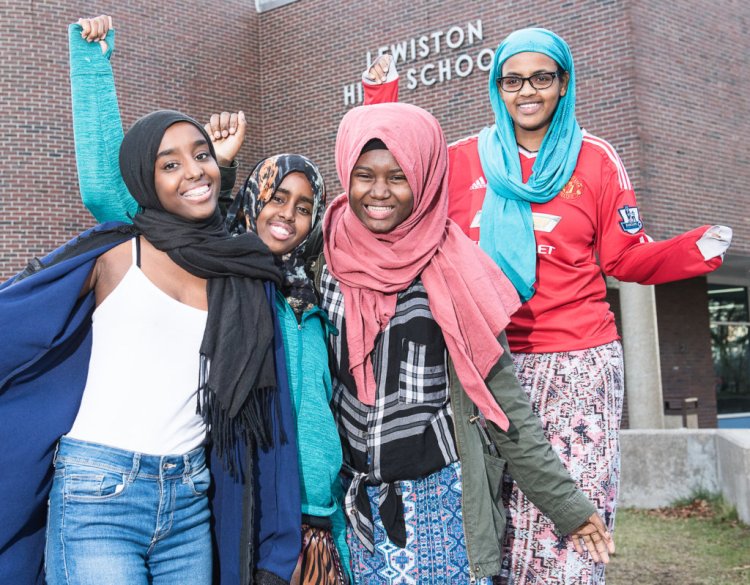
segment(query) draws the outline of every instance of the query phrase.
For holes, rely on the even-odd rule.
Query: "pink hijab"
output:
[[[414,195],[414,207],[411,215],[389,233],[377,234],[370,232],[352,212],[345,192],[334,200],[324,219],[324,251],[328,268],[339,283],[344,299],[350,371],[356,383],[359,401],[374,405],[376,388],[370,356],[378,333],[383,331],[395,312],[397,293],[409,287],[416,278],[420,276],[428,295],[430,309],[444,336],[447,348],[464,389],[486,418],[507,430],[508,420],[483,381],[504,351],[496,339],[520,304],[514,287],[493,261],[448,218],[447,147],[440,125],[432,115],[417,106],[400,103],[388,103],[354,108],[345,115],[340,125],[336,142],[336,166],[342,186],[348,191],[351,172],[364,146],[372,139],[381,139],[403,170]]]

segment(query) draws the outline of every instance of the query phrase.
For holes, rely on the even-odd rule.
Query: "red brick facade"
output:
[[[262,154],[297,151],[319,162],[332,195],[341,191],[333,163],[333,146],[338,123],[345,110],[345,86],[357,83],[368,51],[375,53],[380,45],[403,44],[427,34],[431,48],[427,56],[402,63],[402,99],[430,109],[442,123],[449,141],[477,132],[492,120],[486,94],[486,76],[474,62],[472,74],[462,78],[455,72],[459,58],[464,67],[484,49],[493,49],[508,32],[523,26],[543,26],[555,30],[571,44],[578,76],[578,117],[583,127],[615,144],[637,190],[649,234],[661,239],[704,223],[727,223],[735,228],[733,255],[750,257],[750,163],[747,149],[750,36],[745,25],[750,15],[748,3],[730,0],[710,5],[695,0],[647,2],[641,0],[560,2],[544,1],[395,1],[387,3],[302,0],[259,15],[253,1],[229,0],[195,3],[166,0],[162,2],[18,1],[0,0],[0,19],[11,24],[0,41],[0,129],[8,149],[0,159],[3,190],[0,199],[0,277],[6,277],[22,267],[29,256],[45,253],[94,222],[79,202],[70,116],[66,25],[81,16],[112,11],[118,33],[114,66],[125,126],[154,108],[176,108],[203,119],[213,111],[244,109],[251,121],[247,143],[241,154],[243,174]],[[664,397],[699,394],[702,398],[701,425],[713,426],[712,382],[704,279],[658,287]],[[436,78],[448,58],[452,79],[409,91],[407,70],[430,66],[428,79]],[[481,20],[482,38],[468,46],[469,25]]]

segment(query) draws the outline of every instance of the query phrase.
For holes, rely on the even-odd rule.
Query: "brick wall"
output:
[[[735,211],[749,205],[747,191],[750,167],[742,138],[748,132],[747,69],[750,39],[745,28],[749,10],[743,2],[726,0],[706,12],[701,3],[580,1],[575,3],[502,1],[498,2],[396,0],[386,6],[334,0],[303,0],[258,15],[252,2],[237,0],[204,3],[164,2],[22,1],[0,0],[0,17],[16,24],[19,38],[5,34],[0,43],[0,130],[13,147],[0,162],[5,187],[0,202],[0,276],[9,276],[31,255],[45,252],[92,222],[78,202],[70,126],[66,24],[81,15],[114,11],[118,33],[114,66],[126,127],[140,115],[158,107],[175,107],[201,118],[218,109],[245,109],[251,121],[248,142],[241,155],[244,174],[261,155],[282,151],[301,151],[320,163],[332,194],[340,190],[333,163],[333,146],[338,122],[345,111],[343,87],[357,81],[367,53],[381,46],[482,20],[483,40],[451,51],[442,38],[442,51],[400,66],[401,72],[495,47],[506,34],[521,26],[546,26],[566,37],[574,53],[578,77],[578,116],[584,127],[615,144],[636,186],[650,233],[662,238],[703,222],[730,222],[735,228],[734,253],[750,252],[750,214]],[[476,69],[470,76],[408,91],[402,78],[402,99],[430,109],[442,123],[449,141],[477,132],[492,119],[486,95],[486,75]],[[39,43],[21,39],[22,31],[35,30],[43,23]],[[711,90],[700,89],[706,77],[712,79]]]
[[[635,53],[636,92],[641,150],[642,176],[640,198],[645,202],[647,224],[652,235],[659,238],[671,237],[690,227],[696,227],[706,223],[727,223],[734,228],[733,253],[747,255],[750,250],[750,197],[747,186],[750,182],[750,150],[747,145],[747,137],[750,132],[750,102],[747,97],[750,87],[750,36],[748,32],[750,4],[739,0],[725,0],[708,4],[697,0],[682,0],[678,2],[656,2],[633,0],[632,5],[632,40],[637,49]]]
[[[476,2],[469,0],[445,2],[392,1],[385,10],[379,4],[319,0],[301,1],[261,15],[262,30],[285,31],[273,44],[261,43],[265,145],[269,151],[299,149],[320,163],[331,192],[340,190],[332,155],[337,124],[345,110],[342,87],[357,80],[369,50],[481,19],[485,39],[474,46],[452,51],[443,46],[443,53],[398,66],[402,71],[496,46],[508,32],[523,26],[544,26],[556,31],[568,41],[575,57],[578,79],[578,117],[583,127],[615,144],[635,186],[650,234],[662,239],[706,223],[731,223],[735,230],[734,254],[750,253],[750,213],[735,214],[736,208],[750,208],[746,186],[750,181],[750,159],[743,140],[750,130],[750,107],[747,100],[750,41],[746,26],[750,11],[746,2],[726,0],[706,10],[703,2],[588,1]],[[431,110],[441,122],[449,142],[478,131],[490,121],[485,74],[476,71],[468,77],[409,91],[402,76],[400,98]]]
[[[117,37],[113,63],[125,128],[140,116],[158,108],[175,108],[202,119],[217,110],[245,108],[250,118],[250,137],[241,158],[248,163],[259,157],[261,140],[258,92],[258,17],[253,2],[235,0],[207,3],[130,1],[126,3],[110,1],[0,1],[0,21],[13,24],[0,39],[0,131],[7,149],[0,159],[0,174],[3,183],[0,198],[0,278],[6,278],[24,266],[29,256],[44,254],[95,222],[80,203],[74,157],[68,72],[67,24],[87,15],[114,14]]]
[[[213,111],[245,109],[250,121],[247,144],[240,155],[243,175],[262,154],[298,151],[319,162],[331,194],[341,191],[333,164],[333,148],[338,122],[346,110],[343,87],[358,82],[368,52],[389,44],[482,21],[483,40],[452,50],[441,40],[441,51],[399,66],[402,73],[428,65],[493,48],[514,28],[540,25],[559,32],[572,46],[578,77],[578,117],[583,127],[616,145],[639,195],[649,233],[662,239],[703,223],[728,223],[735,228],[734,254],[750,254],[750,195],[750,167],[745,138],[750,130],[747,78],[750,37],[747,32],[748,3],[725,0],[706,10],[705,3],[585,0],[563,3],[544,0],[491,2],[395,0],[386,4],[324,0],[303,0],[258,15],[251,0],[229,0],[202,3],[129,1],[0,1],[0,20],[14,24],[0,41],[0,131],[8,146],[0,161],[3,189],[0,199],[0,279],[22,268],[29,256],[43,254],[94,222],[79,202],[70,117],[66,26],[80,16],[112,12],[118,33],[114,67],[125,127],[152,109],[170,107],[203,119]],[[665,397],[680,387],[696,394],[714,386],[694,373],[688,383],[670,373],[674,365],[703,363],[703,377],[711,374],[707,340],[679,332],[685,315],[705,316],[705,284],[677,283],[658,293]],[[471,75],[408,91],[406,74],[402,80],[401,98],[431,110],[441,122],[449,142],[473,133],[492,121],[484,74],[476,69]],[[712,427],[715,421],[704,412],[700,424]],[[700,402],[709,409],[711,394]],[[706,324],[694,330],[708,335]]]
[[[700,427],[716,428],[716,403],[715,380],[711,355],[707,288],[706,279],[702,277],[656,286],[656,299],[659,329],[660,360],[664,400],[678,400],[688,397],[697,397],[699,401],[698,418]]]
[[[649,233],[663,239],[704,223],[727,223],[735,227],[735,252],[748,253],[750,213],[736,214],[736,209],[750,209],[748,150],[737,143],[750,129],[745,93],[749,38],[737,13],[750,16],[747,6],[725,1],[708,15],[698,3],[634,2],[433,2],[393,1],[386,10],[375,3],[345,3],[323,0],[315,2],[299,2],[260,16],[263,30],[286,30],[271,52],[281,51],[277,59],[268,59],[264,53],[264,147],[273,150],[302,150],[320,163],[331,192],[341,192],[332,157],[336,126],[345,110],[342,87],[357,80],[365,65],[365,53],[376,48],[482,19],[484,39],[480,44],[401,64],[401,99],[427,108],[441,121],[449,142],[478,131],[491,121],[485,74],[476,71],[467,77],[409,91],[404,71],[497,45],[512,29],[538,25],[554,30],[569,42],[575,59],[578,82],[577,115],[582,126],[615,145],[636,188]],[[657,288],[664,397],[700,396],[700,426],[716,426],[704,278]],[[697,90],[703,78],[724,77],[716,91]],[[695,316],[690,322],[703,324],[682,335],[686,315]],[[312,29],[319,40],[306,45]],[[301,126],[288,123],[297,117],[305,121]],[[733,54],[731,66],[724,65],[729,51]]]

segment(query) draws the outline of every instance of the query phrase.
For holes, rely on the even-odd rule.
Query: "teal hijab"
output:
[[[495,116],[495,124],[482,130],[479,136],[479,153],[482,166],[488,185],[480,219],[480,245],[495,261],[511,281],[524,301],[533,296],[536,277],[536,250],[531,203],[543,203],[552,199],[562,190],[573,174],[582,143],[582,131],[575,118],[575,76],[572,55],[566,42],[549,30],[538,28],[529,28],[513,32],[500,44],[494,56],[489,81],[490,100]],[[533,166],[533,172],[527,183],[523,183],[517,143],[515,138],[513,122],[501,98],[496,81],[502,74],[502,65],[509,57],[522,52],[538,52],[551,58],[570,75],[566,95],[560,98],[550,126],[547,131]]]

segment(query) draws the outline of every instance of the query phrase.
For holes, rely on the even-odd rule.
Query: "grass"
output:
[[[607,585],[750,585],[750,527],[739,522],[735,511],[720,498],[709,494],[697,494],[691,498],[677,502],[673,507],[651,511],[627,509],[618,511],[615,534],[617,553],[607,569]]]

